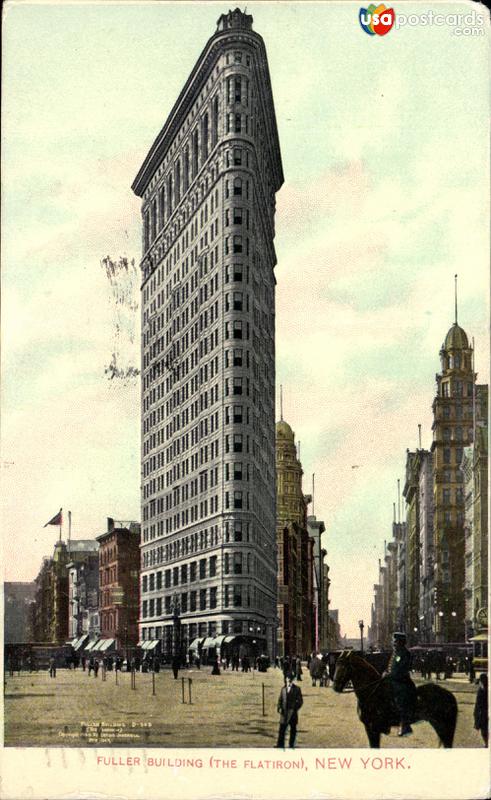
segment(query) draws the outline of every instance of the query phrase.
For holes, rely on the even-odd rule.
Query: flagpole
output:
[[[59,541],[61,544],[62,538],[62,509],[60,509],[60,513],[61,515],[60,519],[59,536]]]
[[[71,511],[68,511],[68,553],[70,556],[70,550],[71,532]]]

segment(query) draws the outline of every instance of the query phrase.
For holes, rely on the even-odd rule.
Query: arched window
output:
[[[234,179],[233,188],[233,195],[238,196],[242,195],[242,178],[238,177]]]

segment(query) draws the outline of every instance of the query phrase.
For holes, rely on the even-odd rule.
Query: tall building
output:
[[[434,553],[433,536],[433,478],[432,453],[426,450],[421,449],[417,451],[418,463],[417,469],[418,477],[419,507],[419,531],[420,541],[419,548],[420,562],[419,585],[419,611],[418,638],[420,643],[432,643],[434,627]]]
[[[437,643],[465,641],[465,603],[464,599],[465,567],[464,523],[465,507],[463,476],[461,469],[463,449],[472,442],[474,418],[473,414],[475,385],[475,375],[472,362],[472,349],[469,345],[467,334],[458,324],[457,319],[448,332],[440,352],[441,372],[436,375],[437,393],[433,403],[433,441],[432,445],[434,484],[434,569],[435,639]]]
[[[463,450],[462,469],[464,480],[465,510],[465,586],[464,588],[466,641],[475,634],[480,635],[487,627],[488,593],[488,448],[487,426],[483,422],[487,416],[487,386],[479,386],[476,399],[483,424],[477,425],[474,432],[473,444]]]
[[[275,461],[275,351],[274,347],[275,269],[274,230],[275,194],[284,182],[266,52],[262,38],[252,30],[252,17],[236,9],[220,16],[216,31],[208,41],[132,185],[134,191],[142,200],[143,235],[142,276],[142,509],[140,638],[162,640],[164,652],[174,649],[176,619],[180,624],[180,649],[203,644],[204,637],[233,648],[275,652],[276,616]]]
[[[97,537],[99,544],[99,604],[100,634],[102,638],[112,641],[115,649],[127,651],[131,647],[136,646],[138,638],[139,589],[140,541],[140,524],[136,522],[116,522],[111,518],[107,518],[107,531]]]
[[[330,583],[328,566],[325,560],[327,552],[322,546],[321,538],[326,529],[324,521],[318,520],[313,513],[307,517],[307,527],[308,533],[313,542],[312,554],[313,560],[314,595],[314,649],[318,651],[327,650],[329,641],[329,587]]]
[[[277,513],[278,585],[278,656],[291,656],[310,653],[314,645],[313,628],[313,554],[314,544],[307,531],[307,504],[311,497],[303,495],[302,486],[303,469],[297,455],[294,434],[290,426],[282,419],[276,426]]]
[[[403,492],[406,502],[407,545],[406,556],[407,584],[405,623],[405,630],[410,644],[415,644],[419,638],[419,612],[420,568],[420,526],[418,456],[417,452],[411,452],[408,449],[406,461],[406,478]]]

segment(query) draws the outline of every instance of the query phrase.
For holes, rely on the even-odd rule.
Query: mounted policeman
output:
[[[393,632],[393,652],[384,676],[389,678],[392,689],[393,697],[400,719],[400,727],[398,735],[402,737],[412,734],[411,722],[413,718],[416,699],[416,688],[410,676],[412,656],[406,645],[406,635],[402,632]]]

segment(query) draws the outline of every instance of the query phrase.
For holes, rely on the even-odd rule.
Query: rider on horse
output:
[[[393,635],[393,650],[385,676],[389,678],[392,688],[394,700],[400,717],[400,725],[399,736],[407,736],[413,732],[410,724],[414,709],[416,688],[410,676],[411,660],[411,655],[406,646],[406,634],[396,631]]]

